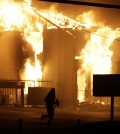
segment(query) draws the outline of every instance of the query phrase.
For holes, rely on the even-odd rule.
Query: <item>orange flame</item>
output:
[[[20,31],[22,35],[26,40],[32,47],[34,52],[34,63],[32,63],[30,59],[27,59],[26,62],[25,68],[23,72],[21,72],[21,79],[31,80],[35,81],[43,79],[42,78],[42,67],[41,62],[37,59],[37,55],[42,53],[43,51],[43,24],[40,20],[40,16],[47,20],[49,20],[47,24],[47,28],[53,28],[52,22],[53,24],[54,22],[54,28],[57,28],[57,26],[61,28],[69,28],[81,30],[88,30],[92,29],[93,26],[96,26],[96,30],[94,33],[90,31],[90,38],[87,43],[84,49],[81,50],[79,58],[82,63],[81,67],[78,71],[78,100],[80,101],[84,101],[85,99],[84,97],[85,91],[87,87],[86,81],[87,81],[86,75],[89,74],[92,76],[92,74],[97,73],[110,73],[112,72],[111,67],[112,66],[111,59],[113,53],[112,52],[109,48],[114,40],[118,37],[120,37],[120,33],[119,29],[113,30],[109,27],[103,26],[105,27],[99,28],[97,30],[98,24],[95,23],[94,15],[93,12],[86,12],[81,15],[78,16],[76,20],[74,20],[68,17],[63,15],[64,14],[57,13],[54,7],[50,8],[50,10],[39,10],[34,7],[31,6],[31,0],[25,0],[25,2],[21,2],[19,3],[15,2],[12,0],[5,0],[0,3],[0,9],[1,7],[0,14],[0,31],[12,31],[16,30]],[[30,86],[29,85],[33,86],[38,83],[26,83],[26,87]],[[67,32],[72,35],[68,30]],[[92,80],[90,76],[91,82],[92,84]],[[107,37],[111,37],[112,38],[107,38]],[[26,92],[27,94],[27,89]]]
[[[22,35],[26,40],[33,48],[33,50],[35,54],[35,62],[34,64],[30,62],[30,59],[26,60],[26,64],[25,67],[24,72],[21,72],[21,79],[27,80],[27,79],[36,81],[42,79],[42,68],[40,63],[36,55],[42,53],[43,51],[43,34],[42,36],[43,31],[43,27],[41,23],[40,22],[39,17],[34,11],[30,5],[31,5],[31,1],[30,0],[26,0],[25,2],[18,3],[11,0],[5,0],[7,1],[2,1],[0,4],[1,9],[0,12],[0,22],[1,20],[0,26],[0,30],[3,31],[12,31],[16,30],[20,31]]]

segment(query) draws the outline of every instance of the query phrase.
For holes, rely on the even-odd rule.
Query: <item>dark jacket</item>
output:
[[[55,93],[54,91],[50,91],[47,95],[44,100],[46,104],[46,106],[50,106],[50,107],[54,106],[56,100]]]

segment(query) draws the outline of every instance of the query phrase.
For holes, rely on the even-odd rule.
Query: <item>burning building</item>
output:
[[[72,19],[62,14],[57,12],[55,8],[51,8],[47,10],[38,9],[33,7],[30,0],[23,1],[21,2],[11,1],[7,0],[9,1],[0,2],[1,9],[0,14],[0,21],[1,19],[0,28],[1,33],[0,40],[1,40],[0,49],[1,53],[0,58],[2,65],[0,68],[1,72],[0,78],[3,80],[11,80],[19,82],[24,81],[25,83],[24,94],[24,98],[26,101],[29,87],[55,87],[57,95],[60,100],[62,106],[66,106],[70,107],[82,102],[101,102],[105,103],[107,99],[106,98],[101,101],[101,99],[93,97],[92,92],[92,78],[93,74],[104,74],[119,73],[119,58],[116,61],[116,57],[119,57],[118,51],[117,47],[119,47],[117,41],[119,40],[120,34],[119,28],[115,29],[115,30],[107,26],[99,25],[94,22],[90,16],[94,16],[92,11],[78,15],[76,19]],[[21,94],[20,90],[12,89],[9,90],[4,88],[1,88],[2,95],[8,95],[8,104],[15,103],[21,101]],[[27,104],[27,101],[24,102]]]

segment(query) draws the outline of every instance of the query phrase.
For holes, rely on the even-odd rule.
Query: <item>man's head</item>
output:
[[[55,93],[55,88],[51,88],[51,92]]]

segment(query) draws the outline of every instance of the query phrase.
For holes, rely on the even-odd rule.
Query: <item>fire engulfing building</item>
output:
[[[51,86],[49,83],[48,87],[52,86],[56,88],[56,92],[57,96],[60,100],[61,106],[65,107],[69,107],[74,106],[77,104],[77,92],[78,88],[77,81],[77,70],[80,66],[78,62],[75,58],[78,52],[79,43],[81,40],[81,49],[82,49],[84,45],[82,45],[83,41],[83,39],[78,37],[82,36],[81,32],[77,30],[67,29],[44,29],[43,34],[43,53],[41,57],[41,55],[37,55],[39,60],[42,60],[43,72],[42,82],[43,81],[50,81],[54,83]],[[27,58],[34,59],[34,52],[32,52],[32,50],[30,46],[26,45],[26,42],[24,42],[23,38],[18,31],[13,31],[11,32],[5,32],[1,33],[1,43],[4,38],[3,46],[0,47],[2,51],[0,56],[2,65],[0,69],[1,79],[2,80],[21,81],[20,74],[21,71],[24,67],[25,61]],[[16,89],[1,88],[1,91],[4,95],[5,100],[4,104],[20,103],[21,101],[21,94],[20,89],[14,88]],[[26,95],[24,95],[25,104],[27,104]],[[26,80],[26,81],[23,79],[21,80],[25,82],[30,80]],[[67,33],[68,30],[71,34]],[[5,61],[2,59],[6,59]]]
[[[52,85],[48,84],[48,87],[55,87],[57,96],[59,98],[61,106],[66,107],[71,107],[75,106],[78,102],[78,100],[81,102],[95,102],[99,101],[107,103],[109,103],[110,99],[106,97],[102,98],[93,97],[92,95],[92,91],[91,72],[87,72],[85,75],[83,70],[82,70],[79,75],[78,70],[83,68],[82,67],[82,61],[75,58],[75,57],[80,54],[78,50],[82,51],[85,47],[85,45],[87,41],[84,37],[85,34],[78,30],[66,29],[57,29],[53,28],[55,29],[44,29],[43,32],[43,51],[42,55],[37,55],[39,60],[42,60],[43,72],[43,73],[42,81],[48,81],[52,82]],[[1,50],[0,58],[2,63],[0,69],[0,73],[1,79],[15,81],[13,80],[21,81],[20,76],[20,72],[25,62],[27,56],[28,57],[34,59],[34,53],[31,48],[26,45],[26,42],[23,41],[22,37],[18,31],[6,32],[1,33],[1,38],[0,38],[3,45],[0,50]],[[0,96],[4,95],[4,104],[20,103],[21,101],[21,93],[20,89],[16,87],[17,88],[9,88],[11,89],[5,88],[1,89]],[[112,59],[113,65],[115,73],[119,72],[118,66],[119,58],[116,62],[115,58],[118,54],[116,50],[114,50],[114,53]],[[28,99],[26,93],[24,96],[24,103],[28,105],[30,105],[28,104],[26,99]],[[32,100],[30,96],[31,102],[31,104],[34,104],[34,97],[36,96],[32,95],[33,99]],[[81,78],[84,73],[85,79],[85,81]],[[38,86],[45,87],[47,86],[46,85],[40,85]],[[41,93],[37,96],[41,98]],[[86,86],[81,87],[85,83]],[[2,105],[2,98],[0,102]],[[113,46],[110,48],[113,49]],[[80,98],[78,97],[83,96]],[[116,47],[118,46],[117,44]],[[23,48],[24,45],[24,50]],[[24,81],[25,82],[28,80]],[[39,104],[41,103],[36,103]]]
[[[109,97],[101,98],[93,96],[93,74],[107,74],[120,73],[119,62],[120,64],[119,51],[119,44],[120,32],[119,28],[113,29],[108,26],[96,24],[92,19],[94,12],[88,11],[80,15],[75,19],[70,18],[62,14],[55,11],[55,7],[45,10],[39,10],[31,5],[31,1],[23,1],[19,2],[15,1],[11,2],[7,1],[5,4],[2,0],[0,4],[1,9],[0,20],[1,18],[0,29],[0,60],[1,64],[0,69],[0,78],[2,82],[8,80],[17,81],[16,85],[13,89],[9,89],[3,86],[0,87],[0,104],[2,104],[4,96],[4,104],[21,103],[27,105],[33,104],[32,102],[36,101],[39,102],[39,100],[33,100],[36,98],[36,94],[38,98],[42,96],[42,93],[36,93],[31,97],[29,95],[29,90],[37,91],[38,87],[42,87],[41,92],[43,88],[48,88],[55,87],[57,96],[60,101],[60,105],[64,107],[71,107],[75,106],[79,102],[91,102],[107,104],[109,103]],[[24,90],[18,88],[21,81],[25,83]],[[32,86],[35,90],[31,89]]]

